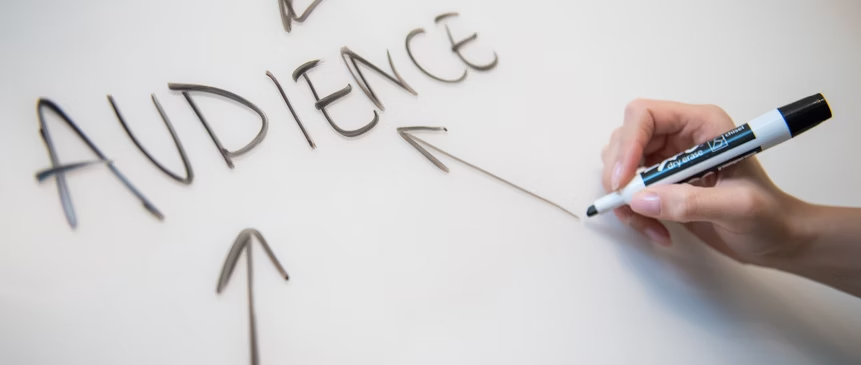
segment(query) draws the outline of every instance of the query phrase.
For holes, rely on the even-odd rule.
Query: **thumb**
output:
[[[631,201],[630,206],[633,211],[639,214],[661,220],[680,222],[702,221],[713,222],[726,222],[751,215],[757,205],[758,198],[751,187],[738,186],[730,187],[700,187],[687,184],[673,184],[671,185],[660,185],[648,188],[634,195]]]

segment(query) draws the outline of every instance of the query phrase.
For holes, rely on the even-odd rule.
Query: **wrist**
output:
[[[785,258],[783,265],[791,268],[793,272],[797,272],[801,270],[800,266],[804,265],[810,253],[812,248],[819,239],[821,234],[822,220],[827,219],[824,215],[823,207],[801,201],[796,200],[795,205],[788,217],[789,231],[789,240],[790,252]]]
[[[861,255],[861,209],[845,208],[816,205],[797,201],[798,205],[791,210],[787,210],[788,240],[785,250],[777,257],[773,257],[765,266],[784,271],[810,279],[846,292],[853,295],[861,297],[861,268],[858,264],[858,259]]]

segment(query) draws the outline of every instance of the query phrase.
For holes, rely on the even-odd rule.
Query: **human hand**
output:
[[[769,178],[754,156],[693,183],[651,186],[634,195],[630,204],[613,211],[619,219],[659,244],[671,245],[670,233],[659,220],[681,223],[695,235],[720,252],[739,261],[765,265],[772,259],[791,255],[804,244],[797,229],[809,205],[781,191]],[[710,105],[694,105],[668,101],[636,100],[626,107],[623,125],[614,131],[609,143],[602,152],[604,167],[602,182],[608,192],[622,188],[633,178],[640,166],[651,166],[691,147],[705,142],[736,127],[733,121],[721,108]]]

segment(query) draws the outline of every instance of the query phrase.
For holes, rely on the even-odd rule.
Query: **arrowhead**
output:
[[[436,127],[414,126],[412,127],[399,127],[397,130],[400,136],[437,167],[446,173],[450,171],[446,165],[445,165],[434,156],[416,141],[419,141],[437,150],[436,148],[424,141],[414,136],[408,132],[417,131],[447,131],[446,127]]]
[[[252,236],[256,237],[281,275],[286,280],[290,279],[288,275],[259,231],[252,228],[242,230],[235,240],[227,256],[222,269],[217,286],[217,293],[220,293],[226,286],[238,261],[243,249],[250,249],[249,243],[251,242]]]
[[[220,293],[227,284],[237,263],[242,250],[247,246],[251,236],[251,235],[248,229],[244,230],[238,235],[233,244],[224,263],[217,286],[217,293]]]

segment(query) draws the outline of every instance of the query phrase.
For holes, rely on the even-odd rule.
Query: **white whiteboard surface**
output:
[[[579,213],[600,195],[600,149],[620,122],[625,104],[638,97],[719,104],[740,124],[768,110],[821,91],[834,109],[834,119],[759,157],[774,180],[788,192],[815,203],[861,206],[858,138],[861,132],[861,4],[857,1],[470,1],[326,0],[289,34],[283,30],[275,0],[16,1],[0,4],[0,144],[3,158],[0,196],[0,364],[248,364],[249,342],[244,259],[223,293],[215,294],[217,278],[235,236],[246,227],[260,230],[292,277],[285,283],[255,243],[254,284],[261,364],[861,364],[861,300],[791,275],[741,265],[716,254],[675,228],[676,246],[659,249],[608,216],[584,225],[550,206],[441,156],[452,172],[444,175],[396,135],[397,126],[444,125],[449,132],[422,138]],[[37,98],[55,100],[166,217],[154,220],[103,166],[67,174],[80,226],[73,231],[66,222],[53,179],[37,184],[34,173],[51,165],[38,131]],[[167,88],[169,82],[205,84],[230,90],[262,107],[271,126],[264,142],[229,169],[182,95]],[[333,118],[351,129],[369,122],[373,108],[338,57],[344,45],[388,71],[386,49],[417,96],[410,95],[368,70],[365,74],[386,108],[377,127],[357,140],[339,137],[321,116],[305,82],[294,83],[289,74],[304,61],[323,59],[311,78],[324,95],[352,83],[352,94],[332,107]],[[415,42],[416,55],[440,75],[455,76],[464,66],[447,50],[448,39],[433,17],[452,10],[460,13],[451,28],[460,37],[479,32],[468,54],[481,62],[497,51],[500,66],[489,72],[470,72],[464,83],[449,85],[428,78],[412,65],[403,46],[407,32],[420,27],[428,32]],[[105,97],[113,95],[134,132],[159,161],[181,174],[182,163],[148,95],[155,92],[171,119],[194,167],[195,179],[190,187],[174,182],[152,165],[126,136]],[[242,147],[261,125],[256,115],[224,99],[197,94],[195,98],[228,149]],[[45,113],[63,163],[95,158],[55,115]],[[318,148],[310,149],[266,71],[275,73]],[[310,1],[295,1],[302,10]]]

